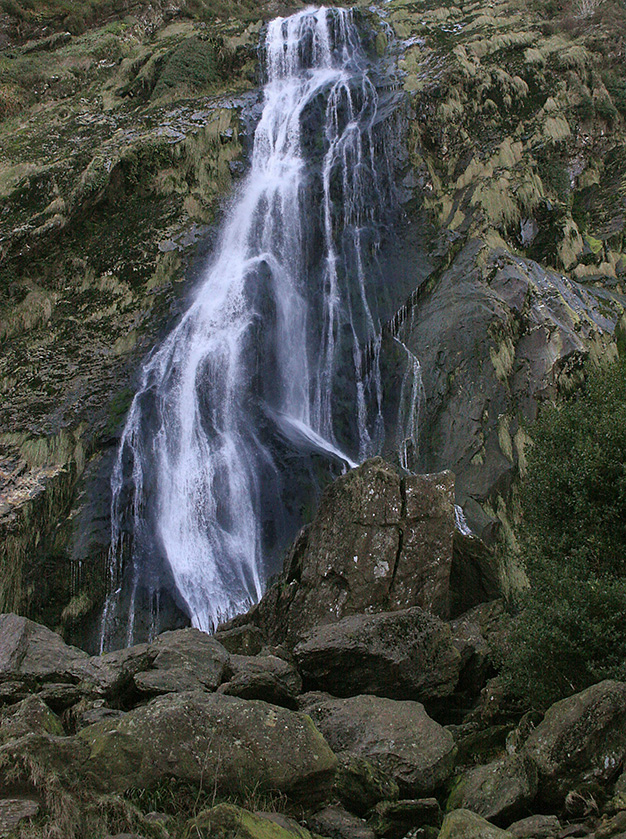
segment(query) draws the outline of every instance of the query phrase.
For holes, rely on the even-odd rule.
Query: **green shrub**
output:
[[[523,521],[519,534],[521,549],[531,586],[517,605],[521,608],[502,669],[512,689],[540,708],[606,677],[625,678],[626,668],[626,368],[620,361],[603,370],[588,368],[585,386],[561,407],[544,407],[530,433],[534,441],[528,457],[528,472],[521,489]]]

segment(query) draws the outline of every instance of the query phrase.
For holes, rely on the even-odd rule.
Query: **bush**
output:
[[[539,708],[607,677],[622,678],[626,677],[626,367],[620,361],[603,370],[588,368],[585,386],[561,407],[544,407],[530,433],[535,442],[528,455],[528,472],[521,489],[523,520],[519,534],[521,551],[531,585],[518,604],[521,609],[502,669],[512,689]]]

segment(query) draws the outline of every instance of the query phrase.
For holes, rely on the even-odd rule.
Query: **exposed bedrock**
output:
[[[415,465],[426,472],[449,469],[454,473],[456,497],[473,531],[490,541],[501,526],[507,532],[516,513],[511,506],[511,489],[519,473],[524,471],[524,448],[529,438],[525,422],[534,420],[539,402],[571,391],[582,382],[582,363],[590,355],[596,358],[616,356],[615,333],[625,312],[620,301],[608,290],[585,286],[502,247],[494,248],[479,240],[469,240],[446,271],[434,275],[413,295],[411,304],[404,310],[397,335],[420,360],[425,398],[421,410],[420,443]],[[513,568],[499,570],[507,589],[519,585],[519,573]],[[390,360],[397,349],[394,342],[386,342]]]

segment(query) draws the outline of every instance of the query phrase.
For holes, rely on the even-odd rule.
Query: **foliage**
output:
[[[504,674],[513,690],[541,708],[606,677],[623,678],[626,674],[626,418],[626,370],[623,362],[615,362],[604,370],[588,367],[585,387],[560,407],[544,407],[530,432],[534,442],[528,457],[528,472],[521,489],[523,522],[519,532],[521,551],[531,585],[518,604],[521,609],[504,663]]]

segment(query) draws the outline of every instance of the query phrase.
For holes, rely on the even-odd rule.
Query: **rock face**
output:
[[[542,801],[552,804],[563,802],[568,792],[589,781],[606,782],[617,775],[626,754],[626,683],[607,680],[590,687],[584,691],[554,704],[547,712],[544,719],[526,741],[524,752],[536,765],[539,778],[539,793]]]
[[[449,610],[449,587],[454,529],[454,482],[451,474],[400,476],[395,469],[380,458],[373,458],[334,482],[324,492],[314,521],[300,533],[286,561],[281,580],[264,596],[254,617],[273,641],[295,640],[311,627],[336,622],[347,616],[370,611],[391,611],[416,606],[445,618]]]
[[[359,696],[347,699],[336,699],[326,695],[313,693],[303,695],[300,707],[309,714],[336,754],[352,754],[364,757],[376,764],[397,782],[401,795],[408,798],[417,798],[431,793],[449,777],[453,766],[455,750],[453,737],[429,717],[420,702],[397,701],[369,696]]]
[[[285,820],[287,827],[260,815],[230,804],[221,804],[202,812],[186,823],[183,839],[231,839],[235,837],[239,839],[310,839],[310,833],[302,828],[295,831],[289,828],[289,820]]]
[[[525,433],[517,418],[521,415],[534,420],[538,401],[575,385],[581,360],[592,348],[601,355],[623,312],[620,305],[595,294],[564,277],[501,249],[491,250],[481,241],[472,241],[458,255],[450,268],[419,294],[419,304],[399,336],[421,362],[426,399],[422,417],[422,450],[415,467],[431,471],[450,468],[456,476],[456,497],[475,533],[488,539],[495,525],[509,525],[504,505],[521,459],[523,468]],[[515,569],[500,568],[501,581],[510,586],[517,585]]]
[[[306,800],[309,806],[314,800],[324,800],[332,786],[337,760],[324,739],[305,715],[257,701],[248,701],[226,695],[189,692],[169,694],[127,713],[123,718],[90,726],[80,731],[79,738],[91,748],[87,774],[95,785],[104,791],[123,791],[132,786],[151,788],[168,777],[199,784],[206,778],[212,778],[223,793],[252,791],[256,789],[281,792],[295,799]]]
[[[353,615],[333,624],[326,624],[311,631],[293,651],[308,689],[326,690],[338,696],[347,696],[364,693],[395,698],[408,698],[425,700],[448,696],[454,691],[459,677],[461,657],[452,640],[449,626],[416,606],[404,611],[366,615]]]

